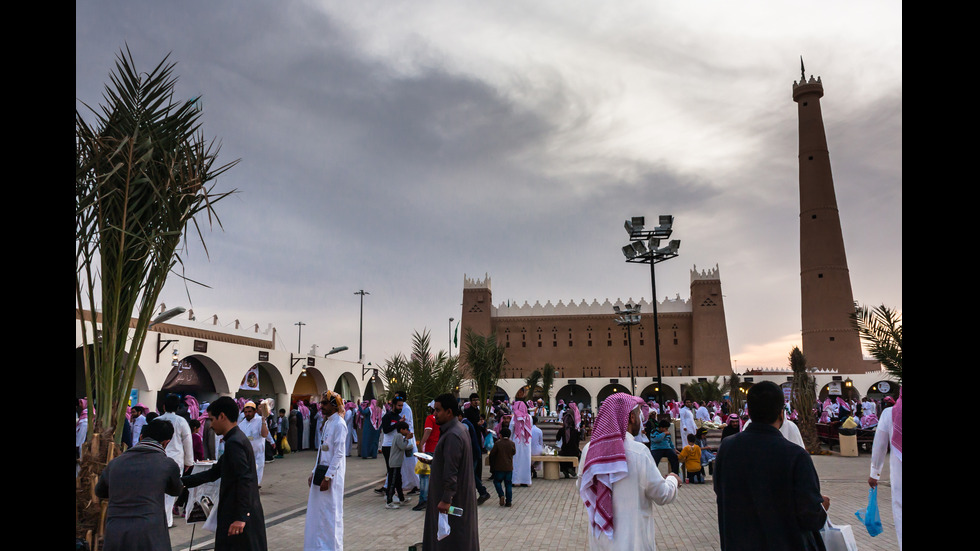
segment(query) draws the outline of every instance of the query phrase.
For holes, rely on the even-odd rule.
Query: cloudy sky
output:
[[[297,322],[303,321],[302,349],[350,346],[339,358],[357,359],[360,288],[364,291],[364,352],[372,363],[409,350],[413,331],[429,329],[436,347],[448,347],[450,316],[459,319],[463,277],[491,275],[494,303],[651,298],[648,268],[623,262],[624,218],[673,213],[681,256],[657,266],[658,297],[689,297],[690,270],[720,266],[732,355],[737,367],[782,367],[800,332],[797,125],[791,85],[800,78],[800,56],[825,85],[822,104],[855,299],[902,308],[902,6],[893,1],[797,3],[777,0],[729,2],[603,1],[280,1],[118,1],[76,1],[76,109],[98,104],[119,50],[128,45],[139,67],[147,71],[168,55],[176,64],[178,98],[202,96],[204,134],[221,142],[219,162],[242,161],[217,181],[217,191],[239,191],[215,206],[223,226],[205,235],[210,259],[193,240],[183,255],[188,276],[210,288],[170,281],[163,297],[168,306],[192,306],[200,319],[217,313],[222,324],[275,325],[280,349],[297,351]]]

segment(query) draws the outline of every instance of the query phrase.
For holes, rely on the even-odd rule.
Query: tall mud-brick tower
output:
[[[863,359],[858,332],[852,327],[850,315],[855,309],[843,239],[820,103],[824,91],[819,77],[806,80],[801,58],[801,81],[793,84],[793,100],[798,104],[799,136],[800,243],[803,352],[807,359],[808,366],[836,370],[840,373],[864,373],[868,368]]]

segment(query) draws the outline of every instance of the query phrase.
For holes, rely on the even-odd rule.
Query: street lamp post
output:
[[[359,334],[359,351],[358,362],[362,363],[363,367],[363,303],[364,295],[371,294],[362,289],[352,294],[360,295],[360,311]]]
[[[681,240],[670,240],[667,246],[660,247],[661,240],[668,239],[672,233],[673,215],[659,215],[659,226],[649,230],[644,230],[645,217],[633,217],[625,222],[625,228],[630,237],[631,243],[621,248],[627,261],[631,263],[650,263],[654,331],[658,394],[657,401],[663,408],[663,390],[660,351],[658,308],[655,279],[655,264],[659,263],[677,256]]]
[[[307,324],[301,321],[294,324],[294,325],[298,326],[298,340],[297,355],[301,354],[301,336],[302,326]]]
[[[628,343],[630,368],[631,388],[631,394],[636,396],[636,386],[634,368],[632,353],[631,327],[640,323],[640,317],[639,313],[642,306],[638,304],[634,307],[628,303],[623,310],[614,305],[614,310],[617,314],[621,314],[620,318],[615,319],[616,323],[621,326],[626,326],[628,331]]]
[[[449,357],[451,360],[452,356],[452,347],[453,339],[452,322],[454,321],[454,317],[450,317],[448,321],[449,321]]]

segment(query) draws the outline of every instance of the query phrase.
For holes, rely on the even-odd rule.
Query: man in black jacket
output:
[[[819,531],[826,522],[829,498],[820,494],[819,480],[811,459],[806,450],[784,438],[779,431],[784,414],[782,389],[774,383],[766,381],[754,385],[747,394],[748,411],[752,422],[745,430],[723,440],[715,460],[714,487],[717,498],[719,531],[721,548],[726,551],[751,550],[757,551],[798,549],[802,550],[825,549]]]
[[[224,452],[213,467],[209,470],[183,477],[182,482],[189,488],[220,479],[215,550],[237,550],[260,551],[267,549],[266,531],[263,512],[259,496],[254,455],[249,440],[237,426],[238,406],[231,397],[221,397],[211,403],[207,410],[212,427],[217,434],[224,436]]]

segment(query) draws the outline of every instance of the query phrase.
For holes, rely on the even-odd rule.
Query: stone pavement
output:
[[[513,508],[499,508],[492,484],[486,483],[494,498],[478,508],[481,548],[486,549],[588,549],[584,507],[579,497],[575,480],[546,481],[538,477],[529,488],[514,488]],[[358,551],[387,550],[403,551],[421,541],[424,513],[410,510],[417,502],[417,495],[408,506],[397,510],[384,509],[384,496],[371,491],[380,485],[384,469],[383,457],[373,460],[348,458],[344,508],[345,548]],[[898,550],[891,511],[891,494],[888,467],[879,484],[879,500],[884,532],[872,539],[853,513],[867,504],[870,454],[855,457],[828,456],[813,456],[814,463],[820,476],[822,493],[831,498],[830,518],[834,524],[851,524],[860,550]],[[291,454],[266,466],[261,493],[270,551],[299,550],[303,545],[307,494],[306,481],[315,458],[315,453],[306,451]],[[715,498],[710,475],[704,485],[682,484],[675,502],[663,507],[655,507],[657,549],[662,550],[715,550],[719,548]],[[170,534],[174,550],[189,550],[192,528],[176,518]],[[214,549],[213,534],[198,527],[194,530],[193,549]],[[666,461],[661,461],[661,470],[666,469]],[[490,475],[484,467],[484,477]]]

